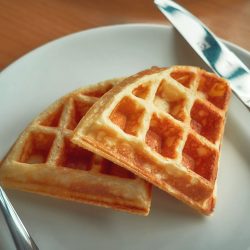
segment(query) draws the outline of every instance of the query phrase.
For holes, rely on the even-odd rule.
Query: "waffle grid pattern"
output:
[[[148,155],[146,161],[150,158],[149,168],[146,163],[141,166],[132,162],[132,167],[128,167],[117,159],[116,162],[136,173],[163,189],[172,193],[172,187],[177,189],[186,196],[190,195],[188,203],[200,202],[199,207],[207,206],[207,201],[213,194],[217,173],[219,149],[224,126],[225,113],[230,93],[228,85],[223,79],[195,67],[176,66],[168,69],[153,70],[148,72],[140,73],[124,81],[123,89],[118,87],[114,89],[112,101],[107,101],[104,111],[91,123],[87,124],[82,121],[76,130],[73,141],[80,144],[79,140],[86,139],[83,145],[92,150],[91,141],[98,141],[107,148],[106,152],[113,147],[119,148],[120,144],[127,141],[130,145],[130,152],[133,158],[138,158],[138,154]],[[201,194],[186,190],[175,181],[166,180],[167,169],[175,172],[172,176],[178,177],[184,175],[188,178],[186,187],[190,190],[199,183]],[[96,103],[93,114],[100,112]],[[161,165],[161,171],[157,170],[154,165]],[[169,183],[167,188],[164,182]],[[115,160],[111,155],[111,160]],[[105,104],[103,100],[102,106]]]
[[[68,189],[73,189],[72,193],[60,195],[53,195],[63,198],[78,200],[82,200],[82,197],[69,197],[74,194],[73,182],[77,182],[77,178],[86,180],[83,192],[87,192],[88,196],[98,196],[101,200],[93,201],[83,200],[88,203],[99,205],[110,206],[118,209],[146,215],[149,211],[150,199],[150,185],[127,170],[93,153],[75,145],[70,141],[74,130],[78,123],[92,105],[106,92],[113,87],[113,81],[108,81],[97,87],[85,88],[75,91],[59,100],[40,115],[27,128],[20,137],[3,164],[1,176],[2,181],[8,186],[8,183],[15,182],[15,178],[11,177],[10,180],[6,176],[15,174],[14,171],[23,171],[21,174],[28,179],[28,173],[25,173],[25,166],[29,171],[33,171],[30,187],[24,188],[28,191],[32,191],[36,192],[32,185],[44,185],[38,182],[47,180],[39,180],[40,177],[36,177],[36,169],[41,168],[37,171],[47,171],[51,175],[55,173],[59,170],[62,173],[60,183],[67,176],[62,174],[66,170],[68,176],[76,179],[71,182],[67,180]],[[113,195],[113,205],[110,197],[105,197],[105,189],[101,190],[98,186],[99,181],[105,185],[110,185],[111,191],[107,190],[108,196]],[[89,184],[89,188],[94,188],[88,195],[88,178],[94,178],[95,186]],[[54,196],[48,191],[41,191],[40,193],[48,194]],[[81,189],[81,184],[77,188]],[[19,183],[15,187],[19,188]],[[48,185],[54,185],[52,182]]]
[[[123,178],[134,179],[137,178],[126,170],[118,166],[116,166],[110,162],[110,166],[107,166],[106,160],[99,156],[77,146],[70,142],[73,130],[79,121],[98,98],[87,96],[80,94],[73,98],[69,98],[65,104],[56,108],[55,113],[50,114],[50,116],[57,119],[51,120],[49,116],[34,122],[31,126],[31,132],[28,134],[25,142],[26,148],[23,153],[17,161],[28,164],[33,164],[46,163],[50,166],[71,168],[102,174],[112,175]]]
[[[187,163],[187,159],[182,160],[189,153],[177,154],[179,152],[188,151],[187,144],[197,144],[205,156],[205,151],[210,151],[212,156],[215,160],[221,131],[216,130],[217,134],[213,134],[213,141],[210,140],[210,137],[199,133],[201,130],[202,125],[191,117],[199,117],[195,113],[193,116],[191,110],[195,110],[202,115],[204,112],[205,118],[203,124],[207,123],[211,120],[217,120],[219,129],[222,127],[223,117],[222,111],[206,100],[203,94],[197,93],[199,85],[200,76],[193,74],[190,77],[190,72],[185,73],[178,70],[179,74],[170,71],[167,80],[163,79],[155,81],[146,80],[150,81],[145,84],[148,88],[148,93],[142,98],[132,94],[135,89],[134,85],[143,90],[144,80],[141,80],[127,89],[127,94],[121,99],[117,99],[110,108],[109,117],[107,124],[113,129],[115,123],[124,133],[123,135],[128,141],[130,136],[135,136],[134,140],[146,143],[149,147],[147,152],[158,158],[160,153],[162,161],[166,160],[174,162],[178,162],[183,164]],[[200,175],[209,181],[213,181],[212,176],[212,171],[210,174],[201,172]],[[172,114],[168,112],[170,104],[165,102],[169,97],[169,102],[175,103],[171,110],[177,110]],[[134,119],[134,127],[128,125],[130,117],[128,116],[139,116]],[[165,150],[162,150],[162,140],[161,136],[165,136],[167,140]],[[173,97],[173,93],[169,94],[169,90],[177,92],[176,97]],[[162,85],[167,84],[165,95]],[[190,160],[188,167],[192,169]],[[185,84],[182,85],[181,81],[185,81]],[[211,162],[211,164],[216,165],[216,162]],[[215,129],[212,125],[209,129]],[[171,78],[172,73],[175,78]],[[212,112],[214,108],[217,112]],[[163,130],[161,126],[166,126]],[[201,152],[199,157],[203,157]],[[192,155],[186,157],[190,159]],[[211,170],[210,165],[207,170]],[[182,86],[190,86],[186,88]],[[160,130],[158,134],[156,130]],[[120,131],[116,128],[117,132]],[[196,173],[199,172],[199,168]],[[195,122],[196,126],[193,125]]]

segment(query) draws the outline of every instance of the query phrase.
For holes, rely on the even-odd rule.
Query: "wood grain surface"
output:
[[[112,0],[108,1],[102,0],[24,0],[0,0],[0,69],[2,69],[12,62],[31,50],[47,42],[68,34],[82,30],[100,26],[127,23],[156,23],[167,24],[167,21],[153,4],[153,0],[140,0],[136,1],[130,0]],[[250,51],[250,0],[178,0],[177,2],[181,4],[199,18],[211,29],[219,36],[244,48]]]

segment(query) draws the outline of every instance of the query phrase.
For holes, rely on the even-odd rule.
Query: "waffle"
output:
[[[95,103],[84,118],[80,122],[74,132],[72,139],[74,143],[104,157],[129,170],[186,203],[200,212],[207,215],[213,212],[216,198],[215,189],[221,140],[223,135],[226,112],[231,92],[226,81],[199,68],[187,66],[174,66],[170,68],[153,68],[139,73],[124,80],[107,93]]]
[[[149,211],[151,200],[151,185],[128,171],[101,157],[79,147],[73,144],[70,140],[74,129],[80,120],[91,106],[107,91],[120,81],[119,79],[106,81],[88,88],[82,88],[77,90],[58,100],[36,118],[25,130],[20,136],[5,158],[0,166],[0,181],[3,186],[60,198],[70,200],[108,207],[138,214],[147,215]]]

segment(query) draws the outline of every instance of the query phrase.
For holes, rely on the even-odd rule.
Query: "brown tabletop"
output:
[[[24,54],[37,47],[47,42],[68,34],[74,32],[99,26],[127,23],[157,23],[166,24],[167,20],[162,15],[155,7],[152,0],[140,0],[136,1],[130,0],[93,0],[27,0],[23,1],[19,0],[0,0],[0,70]],[[244,48],[250,51],[250,0],[178,0],[177,2],[181,4],[198,17],[211,29],[219,36]]]

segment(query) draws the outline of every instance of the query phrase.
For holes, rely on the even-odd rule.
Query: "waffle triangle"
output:
[[[102,97],[95,103],[78,125],[74,133],[72,140],[75,144],[94,152],[129,170],[186,203],[200,212],[207,215],[213,212],[216,197],[215,190],[219,156],[225,121],[225,117],[231,92],[227,82],[213,74],[195,67],[185,66],[174,66],[170,68],[154,68],[144,71],[125,79]]]
[[[79,89],[63,97],[57,101],[41,114],[25,129],[0,165],[0,181],[3,186],[60,198],[109,207],[129,212],[147,215],[149,211],[151,200],[151,185],[128,171],[105,159],[73,144],[70,140],[74,129],[78,123],[88,110],[99,98],[116,84],[122,80],[115,78],[87,88]]]

